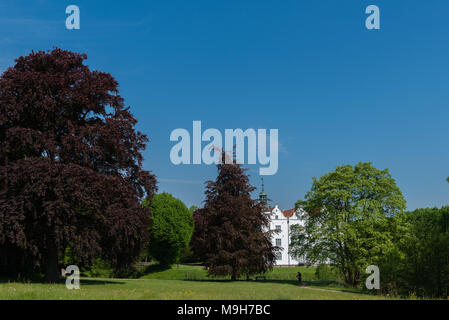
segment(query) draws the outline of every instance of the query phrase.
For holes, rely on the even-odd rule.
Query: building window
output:
[[[280,247],[281,245],[281,239],[276,239],[276,246]]]
[[[280,225],[276,225],[275,228],[277,231],[281,231],[281,226]]]
[[[275,215],[275,219],[278,220],[278,215]]]
[[[276,260],[282,260],[282,253],[281,252],[277,252],[276,255]]]

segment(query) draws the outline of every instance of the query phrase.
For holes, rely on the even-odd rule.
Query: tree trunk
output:
[[[442,292],[441,273],[440,265],[438,260],[437,267],[437,294],[438,298],[442,298],[443,295]]]
[[[58,253],[56,245],[54,241],[48,245],[47,248],[47,252],[45,258],[45,263],[44,267],[45,275],[45,281],[50,283],[54,283],[58,282],[59,278],[58,261]]]

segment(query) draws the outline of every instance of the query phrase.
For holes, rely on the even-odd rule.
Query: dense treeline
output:
[[[398,217],[399,231],[395,239],[393,248],[378,262],[381,273],[382,292],[403,295],[415,295],[419,297],[436,297],[445,298],[449,296],[449,206],[439,208],[418,209],[407,213],[402,217]]]
[[[309,214],[303,216],[303,225],[292,226],[292,237],[290,251],[293,255],[304,257],[308,264],[330,263],[338,269],[346,284],[350,286],[364,288],[367,275],[365,271],[368,266],[375,265],[379,267],[380,275],[380,292],[387,294],[407,296],[448,298],[449,292],[449,207],[420,209],[410,212],[405,211],[406,204],[401,192],[387,169],[380,170],[367,163],[359,163],[354,166],[344,165],[318,179],[314,179],[312,187],[305,197],[305,201],[299,200],[295,206],[305,208]]]

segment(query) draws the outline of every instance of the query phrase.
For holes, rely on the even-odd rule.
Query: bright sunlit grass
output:
[[[266,273],[266,281],[232,281],[222,278],[208,278],[205,270],[198,266],[179,265],[179,269],[176,265],[169,269],[161,270],[155,266],[149,269],[150,273],[140,279],[102,279],[82,278],[80,290],[68,290],[63,283],[59,284],[25,283],[0,281],[0,299],[49,299],[53,300],[66,299],[149,299],[166,300],[197,299],[201,300],[214,299],[246,299],[250,300],[267,299],[295,300],[302,299],[350,299],[384,299],[379,296],[362,294],[354,290],[350,290],[334,283],[331,288],[319,282],[308,283],[307,287],[302,287],[298,285],[295,279],[297,271],[301,271],[304,281],[314,281],[314,268],[299,267],[291,268],[275,268],[272,272]]]

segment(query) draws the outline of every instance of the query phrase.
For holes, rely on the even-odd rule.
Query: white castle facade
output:
[[[296,209],[282,210],[276,204],[275,207],[268,209],[270,210],[264,213],[270,216],[270,230],[279,231],[273,235],[273,245],[282,248],[280,252],[277,253],[276,260],[276,266],[294,266],[306,263],[301,259],[297,260],[289,254],[291,239],[291,226],[296,225],[301,225],[304,223],[300,219],[300,215],[303,214],[302,209],[294,210]]]
[[[298,260],[291,256],[289,252],[291,240],[291,226],[296,225],[303,225],[303,220],[300,218],[306,213],[302,208],[286,210],[281,210],[276,204],[273,208],[266,205],[266,211],[263,213],[269,215],[270,224],[269,225],[270,230],[276,230],[278,233],[274,233],[272,241],[274,245],[281,248],[281,251],[277,253],[276,260],[276,266],[293,266],[305,264],[305,261],[301,259]],[[263,183],[262,185],[262,191],[259,196],[262,201],[267,201],[267,196],[263,188]]]

